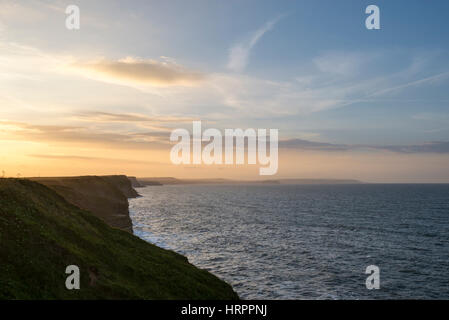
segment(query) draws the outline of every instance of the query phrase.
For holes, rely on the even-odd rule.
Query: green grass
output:
[[[148,243],[124,231],[110,227],[89,212],[82,210],[66,201],[52,190],[36,182],[23,179],[0,179],[0,299],[238,299],[237,295],[229,285],[208,272],[197,268],[188,262],[184,256]],[[79,266],[81,273],[81,290],[66,290],[65,285],[66,276],[65,267],[73,264]],[[90,285],[90,279],[88,271],[91,266],[98,270],[98,279],[94,285]]]

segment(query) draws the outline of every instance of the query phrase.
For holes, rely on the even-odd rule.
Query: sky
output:
[[[4,176],[51,176],[97,174],[125,174],[139,176],[172,176],[184,178],[221,178],[259,179],[259,165],[174,165],[169,161],[170,133],[175,128],[192,128],[192,120],[201,120],[204,128],[275,128],[279,130],[279,170],[275,178],[333,178],[356,179],[371,182],[449,182],[449,46],[448,1],[321,0],[285,1],[102,1],[0,0],[0,168]],[[367,30],[365,8],[372,3],[380,8],[380,30]],[[80,8],[80,30],[68,30],[65,25],[67,6],[73,4]]]

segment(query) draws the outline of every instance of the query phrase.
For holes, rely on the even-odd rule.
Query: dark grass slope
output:
[[[67,202],[62,196],[45,186],[33,181],[21,179],[0,179],[0,299],[238,299],[237,295],[230,286],[205,270],[201,270],[190,264],[185,257],[174,252],[162,249],[146,242],[127,232],[110,227],[97,217]],[[81,290],[66,290],[65,285],[65,267],[72,264],[80,266],[81,275]],[[89,270],[94,270],[95,283],[91,284]]]
[[[132,222],[129,215],[128,206],[128,198],[134,198],[140,195],[133,189],[130,179],[123,175],[117,175],[113,176],[93,176],[63,177],[29,178],[46,186],[55,191],[62,196],[69,202],[82,209],[89,211],[104,221],[110,226],[124,230],[132,233]]]

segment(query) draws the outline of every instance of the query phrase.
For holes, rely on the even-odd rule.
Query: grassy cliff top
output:
[[[62,196],[69,202],[82,209],[89,211],[113,227],[128,231],[132,233],[132,222],[129,215],[128,208],[128,198],[133,198],[139,196],[133,188],[130,180],[125,175],[116,175],[114,176],[92,176],[64,177],[30,178],[30,180],[36,181],[47,186]]]
[[[236,294],[229,285],[205,270],[201,270],[190,264],[184,256],[148,243],[127,232],[110,227],[94,215],[71,204],[50,188],[33,181],[22,179],[0,179],[0,299],[238,299]],[[81,290],[66,290],[65,285],[66,276],[65,269],[69,265],[78,265],[81,272]],[[90,270],[94,270],[94,280],[91,284],[91,274]]]

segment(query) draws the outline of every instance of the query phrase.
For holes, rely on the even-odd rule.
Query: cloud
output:
[[[149,116],[141,114],[127,113],[115,113],[95,111],[89,111],[76,114],[76,117],[80,119],[85,121],[102,122],[139,122],[162,123],[189,123],[195,120],[194,118],[167,116],[163,117],[155,116]]]
[[[417,87],[430,86],[447,82],[449,78],[449,72],[443,69],[438,73],[429,76],[429,64],[435,67],[435,62],[431,61],[424,63],[425,57],[420,56],[418,64],[414,55],[404,51],[394,52],[381,50],[374,52],[333,52],[322,54],[311,60],[312,69],[304,69],[304,73],[291,80],[279,81],[270,81],[238,74],[231,74],[215,75],[212,81],[218,83],[224,96],[224,103],[249,114],[265,115],[266,118],[274,116],[303,115],[356,104],[379,102],[385,103],[386,99],[397,101],[408,98],[404,93]],[[385,66],[390,65],[393,53],[397,59],[412,60],[411,63],[400,65],[393,71],[375,66],[381,65]]]
[[[209,92],[221,95],[222,103],[239,111],[241,115],[268,119],[274,116],[303,115],[339,107],[361,100],[366,92],[370,92],[378,87],[373,80],[368,80],[355,82],[336,82],[326,75],[320,75],[312,78],[304,76],[307,81],[302,81],[302,76],[290,81],[272,81],[260,79],[239,74],[214,74],[210,79],[209,86],[214,86]],[[219,95],[214,99],[220,99]]]
[[[313,61],[316,67],[322,72],[328,73],[332,73],[338,75],[349,76],[357,74],[363,72],[362,67],[369,61],[374,58],[373,54],[362,53],[354,52],[329,52],[316,57]]]
[[[362,150],[387,151],[406,154],[428,153],[445,154],[449,154],[449,142],[447,141],[428,142],[420,144],[404,145],[366,145],[335,144],[320,142],[316,142],[298,139],[291,139],[287,140],[283,140],[279,142],[279,147],[282,148],[306,150],[323,151],[349,151]]]
[[[73,126],[51,125],[40,125],[30,124],[22,122],[4,120],[0,120],[0,129],[2,128],[11,129],[17,131],[22,131],[20,130],[39,133],[40,132],[45,132],[60,133],[64,132],[78,130],[83,128],[81,127]]]
[[[11,140],[55,144],[60,144],[66,147],[70,144],[83,146],[90,145],[99,148],[111,148],[137,150],[150,150],[155,149],[164,150],[168,150],[171,145],[169,141],[169,132],[165,131],[123,132],[120,133],[101,130],[97,128],[89,128],[77,126],[37,125],[27,123],[10,121],[0,121],[0,140]],[[324,152],[383,151],[405,154],[449,154],[449,141],[437,141],[405,145],[348,144],[337,144],[299,139],[289,139],[279,141],[279,148],[283,149],[317,151]],[[66,157],[66,155],[39,155],[33,154],[34,157],[61,159]],[[78,157],[78,160],[89,160],[88,157]]]
[[[164,165],[165,163],[154,161],[145,161],[129,159],[130,158],[124,159],[113,158],[95,157],[81,156],[73,155],[51,154],[28,154],[29,157],[45,159],[58,160],[68,160],[91,161],[100,161],[115,162],[123,164],[124,163],[150,164]]]
[[[145,128],[145,130],[153,130],[150,132],[138,133],[147,136],[160,137],[165,136],[175,127],[182,126],[186,124],[191,124],[193,121],[198,119],[188,117],[168,116],[149,116],[144,114],[134,113],[115,113],[96,111],[83,111],[75,114],[73,118],[84,122],[93,123],[97,125],[103,125],[117,127],[117,123],[121,128],[140,129]]]
[[[444,154],[449,153],[449,142],[443,141],[438,141],[436,142],[430,142],[421,144],[413,145],[401,145],[387,146],[383,147],[383,149],[395,152],[405,153],[409,154],[414,153],[435,153]]]
[[[325,151],[345,151],[350,149],[350,147],[346,145],[339,144],[335,144],[319,142],[315,142],[306,140],[298,139],[291,139],[287,140],[283,140],[279,142],[279,147],[283,148],[298,149],[310,150]]]
[[[405,83],[392,87],[386,88],[382,90],[380,90],[370,95],[370,97],[378,96],[387,94],[405,89],[411,87],[418,87],[421,85],[428,85],[435,84],[441,82],[445,80],[449,77],[449,72],[445,72],[423,78],[413,81]]]
[[[78,156],[72,155],[65,155],[45,154],[29,154],[28,156],[36,158],[50,159],[65,160],[105,160],[105,158],[95,157]]]
[[[242,71],[246,66],[248,62],[249,56],[252,49],[265,33],[271,30],[274,26],[283,16],[280,16],[270,21],[269,21],[260,28],[254,32],[249,40],[235,44],[230,50],[228,63],[227,68],[233,71]]]
[[[97,61],[86,63],[75,63],[71,66],[83,75],[102,81],[116,83],[125,85],[134,84],[147,85],[159,87],[176,86],[192,86],[197,84],[204,79],[204,75],[198,72],[192,71],[170,61],[159,61],[148,59],[140,59],[128,57],[120,60],[114,60],[102,59]]]
[[[91,128],[75,126],[39,125],[35,125],[21,122],[5,121],[0,121],[0,138],[3,140],[14,140],[32,142],[56,144],[66,146],[69,144],[80,146],[91,145],[100,148],[137,149],[146,150],[166,148],[169,144],[169,140],[164,138],[167,132],[138,132],[122,132],[103,130],[96,128]]]
[[[109,114],[110,106],[114,104],[114,110],[120,110],[120,106],[127,106],[121,110],[150,110],[155,114],[185,115],[185,119],[178,122],[194,118],[205,120],[227,120],[235,118],[238,112],[239,119],[269,120],[275,117],[300,116],[355,104],[379,102],[384,104],[387,98],[398,102],[402,98],[407,99],[406,90],[448,82],[449,72],[440,66],[439,73],[430,73],[436,68],[437,60],[428,60],[427,56],[420,55],[418,59],[409,59],[415,55],[402,51],[395,53],[404,63],[395,68],[395,72],[377,67],[377,62],[383,65],[390,65],[392,57],[389,51],[367,52],[355,51],[323,53],[307,62],[309,68],[304,68],[302,73],[286,79],[266,79],[238,73],[218,73],[210,72],[206,74],[190,71],[165,58],[161,61],[129,59],[120,60],[91,58],[80,59],[58,54],[50,54],[32,47],[0,41],[0,64],[2,68],[0,75],[0,86],[4,89],[0,94],[0,103],[3,107],[3,115],[9,117],[7,110],[21,111],[26,118],[30,111],[37,112],[45,111],[53,114],[64,108],[75,110],[93,108],[107,112],[78,115],[78,120],[103,123],[133,122],[151,129],[161,128],[151,127],[174,119],[160,117],[154,122],[148,117],[129,113]],[[359,57],[356,63],[362,71],[355,76],[345,57]],[[324,72],[317,67],[317,63],[332,65],[332,61],[337,61],[334,71]],[[50,96],[40,89],[44,84],[59,93]],[[160,79],[158,71],[169,73],[171,77]],[[86,77],[100,81],[96,82],[86,81]],[[112,88],[109,83],[121,85]],[[261,38],[261,31],[254,41]],[[115,71],[117,65],[120,72]],[[94,61],[89,63],[79,61]]]

